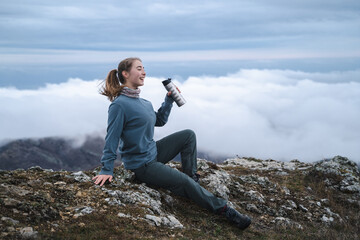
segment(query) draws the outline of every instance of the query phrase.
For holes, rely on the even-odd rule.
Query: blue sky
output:
[[[13,86],[20,88],[35,88],[49,82],[64,82],[70,77],[78,77],[89,80],[104,78],[109,69],[115,68],[119,60],[128,56],[138,56],[142,58],[150,76],[187,78],[196,75],[213,75],[217,76],[235,72],[244,68],[269,69],[287,69],[316,72],[354,70],[360,68],[360,2],[355,0],[335,1],[286,1],[279,0],[233,1],[144,1],[76,1],[15,0],[0,2],[0,31],[2,36],[0,42],[0,87]]]
[[[360,163],[360,0],[311,0],[296,1],[274,0],[240,1],[231,0],[217,1],[83,1],[12,0],[0,2],[0,145],[12,139],[57,136],[76,138],[80,143],[84,136],[96,134],[104,136],[106,128],[108,101],[98,93],[100,81],[125,57],[138,56],[143,60],[147,75],[141,96],[152,101],[155,110],[159,107],[166,93],[160,81],[171,76],[182,91],[187,102],[182,108],[174,107],[167,125],[154,131],[156,140],[179,129],[192,128],[197,134],[198,146],[202,151],[267,159],[314,161],[340,154]]]

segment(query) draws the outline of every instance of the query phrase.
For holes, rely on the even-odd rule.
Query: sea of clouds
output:
[[[212,153],[288,161],[294,159],[302,161],[315,161],[338,155],[342,155],[360,163],[360,71],[317,73],[309,73],[296,71],[243,69],[236,73],[218,77],[205,76],[191,77],[181,82],[174,80],[188,102],[180,108],[174,104],[168,123],[164,127],[156,128],[155,140],[174,132],[188,128],[196,131],[199,149]],[[45,87],[34,90],[21,90],[14,88],[0,88],[0,140],[4,143],[10,139],[56,136],[75,138],[79,139],[90,134],[105,135],[106,131],[108,100],[98,93],[101,84],[100,80],[87,81],[74,78],[60,84],[49,84]],[[140,96],[151,101],[156,111],[161,104],[166,93],[160,78],[147,77]]]

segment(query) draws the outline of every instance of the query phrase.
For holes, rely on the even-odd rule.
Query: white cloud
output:
[[[97,88],[100,82],[95,80],[90,82],[77,79],[70,79],[68,82],[60,84],[48,84],[45,88],[41,88],[36,90],[20,90],[12,88],[4,88],[0,89],[0,100],[2,103],[0,109],[1,118],[0,123],[1,138],[45,137],[46,136],[76,136],[80,134],[85,134],[97,132],[103,132],[104,123],[106,125],[107,104],[104,98],[97,93]]]
[[[191,77],[181,84],[174,79],[188,102],[181,108],[174,105],[168,124],[161,128],[156,128],[156,139],[184,128],[194,129],[197,134],[199,148],[218,153],[285,160],[298,159],[302,161],[313,161],[336,155],[343,155],[356,161],[360,161],[360,121],[360,83],[351,80],[360,78],[360,71],[321,73],[314,73],[274,70],[242,70],[237,73],[220,77]],[[77,136],[92,133],[105,133],[108,102],[105,97],[98,94],[99,81],[85,81],[78,79],[70,79],[67,83],[53,84],[36,90],[0,89],[0,130],[2,139],[9,138],[56,136]],[[142,91],[141,96],[152,101],[155,110],[160,106],[165,94],[161,79],[148,77]],[[344,78],[350,78],[346,83],[336,83]]]

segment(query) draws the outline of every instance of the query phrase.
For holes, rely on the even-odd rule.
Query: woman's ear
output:
[[[122,74],[123,78],[126,79],[128,78],[129,74],[127,71],[123,70],[121,74]]]

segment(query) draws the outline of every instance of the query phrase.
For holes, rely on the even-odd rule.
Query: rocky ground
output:
[[[358,166],[346,158],[338,156],[333,158],[310,164],[297,161],[285,162],[247,158],[228,159],[222,165],[199,159],[198,166],[201,177],[200,184],[217,195],[229,200],[230,204],[241,212],[251,216],[253,223],[248,229],[241,231],[223,218],[200,208],[186,199],[175,196],[163,189],[154,189],[136,181],[132,173],[120,167],[115,168],[115,181],[102,187],[92,184],[91,179],[100,169],[85,172],[55,171],[34,167],[24,170],[0,171],[0,227],[2,239],[360,239],[360,176]],[[170,166],[181,170],[179,163],[171,161]]]

